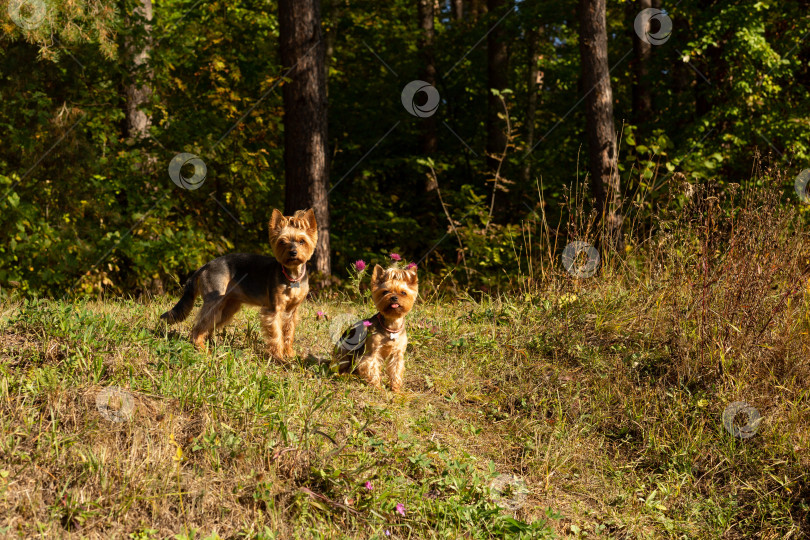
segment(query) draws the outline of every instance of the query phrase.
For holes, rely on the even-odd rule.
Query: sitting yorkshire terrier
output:
[[[340,373],[350,373],[355,370],[366,382],[379,389],[381,385],[381,366],[383,362],[390,381],[391,390],[398,392],[403,384],[404,356],[407,344],[407,335],[405,329],[405,317],[412,308],[418,294],[418,282],[416,269],[389,268],[385,270],[376,264],[371,277],[372,299],[379,312],[370,318],[357,323],[344,333],[334,352],[333,361]]]
[[[269,238],[274,257],[241,253],[225,255],[209,262],[194,272],[187,282],[181,300],[170,310],[160,316],[170,324],[181,321],[188,317],[197,296],[202,296],[203,303],[191,333],[191,341],[199,350],[211,332],[227,325],[243,304],[261,306],[261,322],[269,355],[276,360],[285,360],[295,356],[293,345],[295,327],[299,320],[298,308],[307,296],[309,290],[306,263],[313,255],[318,235],[317,225],[313,210],[299,210],[292,216],[285,216],[274,208],[269,223]]]

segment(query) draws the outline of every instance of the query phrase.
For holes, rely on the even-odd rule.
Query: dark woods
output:
[[[604,253],[629,253],[659,227],[659,209],[679,209],[687,200],[683,186],[700,185],[721,194],[731,185],[769,185],[793,196],[793,177],[808,164],[809,52],[807,2],[703,2],[685,0],[638,23],[641,12],[661,7],[654,2],[459,0],[448,1],[281,1],[270,3],[170,0],[154,7],[149,0],[105,4],[95,0],[50,3],[41,14],[36,0],[5,7],[0,45],[0,228],[0,286],[47,294],[159,291],[175,285],[212,256],[238,250],[267,253],[268,209],[314,207],[322,232],[313,269],[340,277],[354,259],[377,261],[396,251],[451,287],[510,288],[519,284],[519,268],[556,258],[569,240],[590,241]],[[751,174],[759,156],[789,172],[778,181],[765,173]],[[542,237],[554,248],[552,253],[531,248]]]

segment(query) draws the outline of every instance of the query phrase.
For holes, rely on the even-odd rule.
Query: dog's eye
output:
[[[400,296],[407,296],[407,293],[404,291],[403,290],[400,294],[402,295]]]
[[[304,245],[305,242],[303,240],[299,240],[298,242],[300,245]]]

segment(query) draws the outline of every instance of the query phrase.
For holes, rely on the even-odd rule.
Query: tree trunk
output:
[[[474,22],[478,22],[479,18],[487,13],[487,0],[470,0],[471,4],[471,8],[470,10],[471,14],[471,18]]]
[[[151,21],[153,16],[151,0],[137,0],[136,5],[132,15],[126,14],[126,23],[131,32],[124,40],[124,56],[128,71],[126,86],[125,134],[127,138],[140,140],[148,136],[148,130],[151,124],[151,118],[140,108],[149,102],[152,92],[149,82],[152,78],[153,74],[148,64],[149,55],[152,47],[151,40]],[[143,30],[139,28],[142,24]]]
[[[418,23],[421,33],[418,42],[419,55],[423,65],[421,76],[424,81],[434,86],[436,82],[436,71],[433,47],[434,41],[434,0],[417,0]],[[435,153],[437,146],[437,124],[435,114],[422,119],[421,147],[423,153],[427,155]]]
[[[618,250],[623,249],[621,203],[621,196],[618,173],[616,169],[617,147],[613,115],[613,101],[608,61],[606,22],[606,0],[579,0],[581,66],[584,90],[587,94],[585,100],[586,127],[589,152],[589,169],[598,221],[606,218],[605,230],[608,245]]]
[[[337,24],[327,26],[323,33],[325,51],[324,56],[324,70],[327,75],[325,78],[326,98],[328,103],[329,91],[329,82],[328,75],[334,54],[335,43],[337,36]],[[340,2],[336,0],[325,0],[325,6],[326,12],[324,16],[334,21],[340,20],[343,11]]]
[[[709,47],[705,52],[705,60],[693,60],[692,62],[698,71],[704,75],[702,76],[694,72],[689,75],[694,79],[695,107],[697,118],[701,118],[710,113],[713,107],[717,107],[717,103],[712,100],[710,95],[712,88],[711,84],[704,77],[712,77],[711,72],[713,66],[717,65],[720,56],[718,47]]]
[[[502,25],[498,25],[490,30],[487,39],[487,119],[486,123],[487,129],[487,170],[495,170],[499,161],[493,157],[502,154],[506,146],[505,122],[498,118],[498,114],[504,112],[500,99],[491,93],[491,89],[496,89],[500,91],[508,87],[508,53]],[[503,14],[503,8],[506,4],[505,0],[487,0],[488,10],[498,17]]]
[[[642,130],[649,120],[652,109],[652,100],[649,88],[648,72],[652,51],[652,45],[641,39],[633,30],[632,36],[634,53],[633,66],[632,103],[632,113],[633,123]],[[627,4],[630,11],[628,14],[632,20],[637,16],[639,12],[652,7],[652,0],[638,0],[637,2]]]
[[[327,276],[331,274],[329,233],[330,229],[329,203],[327,193],[329,173],[327,154],[327,116],[325,54],[325,45],[321,33],[320,0],[278,0],[279,14],[280,52],[282,66],[290,71],[286,75],[290,82],[283,84],[284,127],[285,201],[285,214],[289,215],[298,209],[314,208],[319,231],[318,240],[313,260],[315,270]]]
[[[539,51],[539,38],[543,31],[543,29],[528,28],[527,31],[527,52],[528,60],[526,84],[527,88],[526,115],[525,119],[526,133],[526,157],[534,144],[536,111],[537,109],[538,95],[542,88],[542,73],[540,72],[538,64],[541,58]],[[530,159],[525,159],[525,163],[523,171],[523,177],[524,185],[526,185],[531,181],[532,171]]]
[[[457,21],[463,20],[463,0],[452,0],[452,10],[453,18]]]

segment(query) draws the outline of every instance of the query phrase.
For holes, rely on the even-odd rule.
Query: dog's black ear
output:
[[[270,236],[273,236],[273,232],[280,229],[285,225],[286,219],[281,212],[277,209],[273,209],[269,223]]]
[[[371,279],[372,283],[378,283],[383,280],[384,270],[378,263],[374,268],[372,273],[372,277]]]

